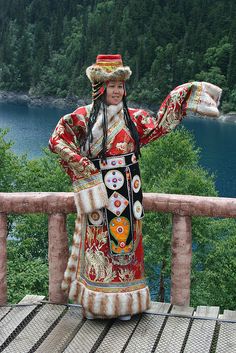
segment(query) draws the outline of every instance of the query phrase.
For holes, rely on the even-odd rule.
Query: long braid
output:
[[[103,102],[102,101],[103,115],[103,123],[102,121],[103,133],[102,150],[99,155],[102,160],[102,161],[106,161],[107,142],[107,131],[108,127],[107,114],[107,107],[105,103]]]
[[[138,132],[136,127],[130,116],[127,105],[126,98],[124,95],[123,100],[123,106],[125,122],[126,125],[130,131],[131,135],[135,142],[135,154],[137,159],[138,159],[140,155],[141,158],[140,145],[140,144]]]
[[[105,153],[106,155],[107,143],[107,107],[105,103],[105,99],[106,95],[104,91],[104,94],[100,95],[96,100],[94,100],[92,109],[89,116],[87,132],[85,137],[81,144],[81,147],[85,150],[86,143],[88,142],[88,149],[89,157],[91,157],[91,144],[93,141],[93,135],[92,131],[93,127],[96,122],[100,109],[102,108],[103,112],[103,119],[102,123],[103,133],[102,150],[99,155],[99,157],[103,160],[107,159],[106,158]]]
[[[92,129],[97,119],[98,114],[103,100],[102,95],[95,100],[93,102],[92,110],[91,110],[88,122],[88,126],[86,135],[81,144],[81,146],[84,150],[87,142],[88,140],[89,150],[89,156],[91,156],[91,149],[90,145],[93,141],[93,138]]]

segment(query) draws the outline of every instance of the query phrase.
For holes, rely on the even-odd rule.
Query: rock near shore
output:
[[[232,111],[234,112],[228,112],[230,113],[220,115],[219,119],[224,122],[228,122],[232,123],[232,122],[236,123],[236,112]]]
[[[67,109],[72,110],[79,106],[87,105],[91,103],[91,98],[89,97],[80,99],[76,96],[69,96],[65,98],[61,98],[49,96],[35,96],[24,92],[20,92],[0,91],[0,103],[4,103],[23,104],[28,106],[43,107],[53,107],[61,109]],[[155,115],[155,113],[159,108],[155,106],[149,106],[144,104],[140,104],[136,102],[128,101],[128,106],[132,108],[140,108],[144,109],[150,113],[150,114]]]
[[[74,108],[78,106],[85,105],[90,103],[90,100],[85,98],[86,99],[79,99],[75,96],[63,98],[39,96],[33,96],[23,92],[12,92],[0,91],[0,102],[3,103],[24,104],[28,106],[36,106],[40,107],[47,106],[59,108],[61,109],[66,108]]]

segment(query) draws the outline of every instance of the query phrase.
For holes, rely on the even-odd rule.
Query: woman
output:
[[[83,306],[85,318],[105,318],[120,317],[127,320],[132,315],[145,311],[150,305],[149,290],[145,282],[144,272],[141,220],[143,216],[141,183],[138,162],[141,147],[171,131],[189,111],[214,117],[218,115],[217,106],[219,102],[221,91],[218,87],[204,82],[191,82],[178,87],[171,92],[162,104],[156,117],[152,117],[144,110],[127,108],[125,82],[131,75],[130,67],[123,66],[121,55],[98,55],[95,64],[87,68],[86,73],[92,84],[93,96],[93,104],[78,108],[74,113],[64,116],[59,122],[50,140],[50,149],[60,155],[62,165],[73,181],[75,201],[77,209],[77,215],[71,255],[69,259],[62,286],[64,290],[68,290],[70,299]]]

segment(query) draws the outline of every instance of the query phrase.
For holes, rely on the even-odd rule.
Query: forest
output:
[[[1,0],[0,5],[0,90],[27,92],[31,95],[64,97],[73,96],[84,98],[90,97],[90,86],[85,73],[86,67],[92,64],[99,53],[122,53],[124,63],[132,68],[133,74],[128,87],[129,99],[141,103],[158,106],[169,91],[177,85],[193,80],[205,80],[219,85],[224,91],[221,109],[226,112],[236,109],[236,73],[234,69],[236,65],[236,3],[229,0],[206,1],[200,0],[166,0],[151,0],[145,1],[135,0],[121,1],[109,0],[10,0],[6,2]]]

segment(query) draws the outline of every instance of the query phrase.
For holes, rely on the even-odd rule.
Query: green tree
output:
[[[39,258],[28,259],[21,255],[21,251],[17,247],[14,240],[8,240],[8,276],[7,280],[8,284],[8,301],[11,303],[16,303],[20,301],[24,296],[28,294],[43,295],[47,296],[48,290],[48,266],[46,262]]]
[[[210,249],[204,258],[201,265],[197,267],[192,276],[192,284],[191,297],[192,305],[197,305],[201,303],[204,305],[214,305],[233,310],[235,310],[236,293],[234,289],[236,277],[235,272],[236,268],[235,251],[236,242],[235,219],[224,219],[222,220],[215,220],[210,222],[210,232],[211,230],[213,240],[208,242]],[[195,258],[195,265],[197,261]]]
[[[208,48],[205,53],[203,57],[203,61],[204,67],[200,72],[195,75],[196,80],[202,81],[206,81],[210,82],[219,86],[223,89],[223,101],[224,109],[226,110],[228,105],[224,103],[229,101],[229,94],[228,81],[227,77],[228,73],[227,73],[230,61],[230,58],[232,50],[232,45],[229,41],[228,36],[224,36],[216,46]]]
[[[196,74],[196,80],[210,82],[219,86],[225,89],[226,92],[227,88],[226,83],[226,78],[222,73],[220,68],[216,66],[212,66],[208,71],[201,71],[200,73]]]
[[[223,101],[222,104],[222,108],[223,112],[227,113],[228,112],[232,111],[236,111],[236,88],[235,88],[231,90],[230,91],[228,95],[228,99]]]
[[[12,153],[11,148],[13,144],[14,143],[6,141],[7,131],[0,128],[0,192],[8,192],[15,191],[17,186],[16,183],[16,179],[15,177],[19,171],[21,165],[21,161],[17,156]]]

